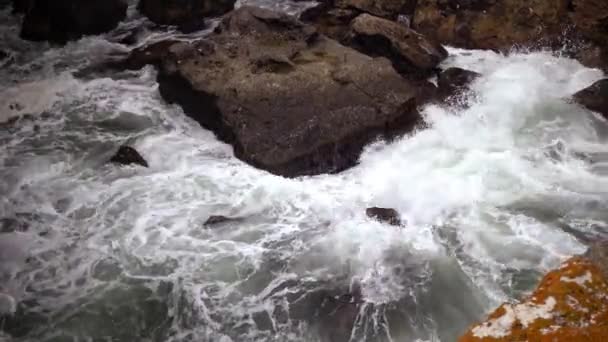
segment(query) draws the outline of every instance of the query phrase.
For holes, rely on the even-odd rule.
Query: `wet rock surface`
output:
[[[119,149],[115,155],[110,159],[110,162],[123,165],[129,165],[134,164],[139,165],[145,167],[149,167],[147,161],[142,157],[138,151],[133,148],[129,146],[123,145]]]
[[[284,176],[298,176],[341,171],[356,164],[363,146],[377,138],[389,138],[410,131],[420,119],[417,109],[417,98],[426,82],[408,81],[398,74],[387,59],[370,57],[322,36],[314,28],[285,15],[254,7],[242,7],[226,16],[214,34],[207,39],[190,44],[184,43],[170,46],[161,64],[158,80],[161,94],[167,101],[180,104],[186,113],[206,128],[213,130],[220,139],[233,145],[235,156],[257,167]]]
[[[603,116],[608,119],[608,79],[604,79],[595,83],[589,87],[584,89],[580,91],[574,95],[574,100],[578,103],[591,110],[599,113]]]
[[[416,4],[416,0],[335,0],[335,6],[340,8],[353,9],[379,16],[395,19],[399,14],[412,14]]]
[[[92,35],[104,33],[116,27],[126,16],[127,4],[124,0],[109,0],[105,1],[87,0],[32,0],[30,1],[16,2],[15,11],[25,13],[22,26],[21,35],[23,39],[38,41],[46,40],[63,44],[69,40],[77,39],[85,35]]]
[[[391,60],[398,71],[411,75],[428,73],[447,57],[447,51],[440,45],[411,29],[399,23],[367,14],[362,14],[353,20],[351,24],[351,41],[354,46],[368,54],[387,57]]]
[[[396,226],[402,226],[402,222],[401,222],[399,213],[395,209],[374,207],[366,209],[366,214],[368,217],[381,222]]]
[[[469,85],[476,79],[482,75],[475,72],[455,67],[444,70],[440,73],[437,80],[438,86],[436,99],[440,102],[449,102],[449,104],[457,104],[454,102],[459,102],[454,98],[469,90]]]

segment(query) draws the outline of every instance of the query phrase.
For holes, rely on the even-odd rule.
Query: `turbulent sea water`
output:
[[[320,337],[356,341],[453,341],[470,325],[502,301],[516,299],[532,289],[541,275],[569,256],[584,252],[587,244],[608,234],[608,122],[568,101],[569,96],[605,75],[550,52],[514,52],[506,56],[492,52],[451,49],[442,67],[458,66],[483,74],[455,106],[429,105],[423,111],[428,127],[391,143],[372,143],[362,155],[360,165],[341,174],[285,179],[250,167],[234,157],[231,149],[185,116],[179,107],[166,105],[159,96],[154,69],[97,76],[81,71],[113,54],[168,36],[192,39],[204,32],[181,36],[172,31],[141,30],[136,45],[128,47],[113,42],[120,33],[145,22],[131,6],[128,20],[113,32],[103,36],[85,38],[61,48],[18,40],[18,20],[6,10],[0,14],[0,49],[10,54],[0,62],[0,123],[0,141],[0,341],[317,341]],[[105,163],[123,142],[133,144],[149,162],[151,168],[119,167]],[[364,209],[373,205],[398,209],[407,228],[399,229],[367,219]],[[295,12],[307,4],[265,0],[243,1]],[[212,214],[235,218],[213,226],[203,225]],[[355,321],[352,331],[346,322]]]

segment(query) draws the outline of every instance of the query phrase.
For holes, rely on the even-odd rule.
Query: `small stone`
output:
[[[394,226],[402,226],[402,222],[401,222],[399,213],[394,209],[374,207],[366,209],[366,215],[371,218],[384,223],[387,223]]]
[[[124,165],[137,164],[145,167],[149,167],[147,161],[133,148],[128,146],[122,145],[119,149],[117,153],[110,159],[110,162]]]

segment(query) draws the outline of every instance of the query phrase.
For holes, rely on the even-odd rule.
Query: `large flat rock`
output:
[[[159,66],[160,92],[167,101],[180,104],[188,115],[205,127],[214,131],[220,139],[233,145],[235,155],[249,164],[276,174],[290,177],[341,171],[356,164],[364,146],[378,138],[389,138],[411,131],[420,118],[417,108],[417,101],[429,86],[426,82],[409,81],[398,74],[386,58],[373,58],[318,34],[313,27],[302,24],[291,17],[258,8],[242,7],[226,16],[214,34],[206,39],[191,43],[177,43],[168,47]]]

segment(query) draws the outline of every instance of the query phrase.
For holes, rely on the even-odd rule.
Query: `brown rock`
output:
[[[300,15],[300,19],[304,22],[313,24],[317,28],[318,32],[340,42],[346,42],[350,28],[349,26],[351,21],[360,14],[360,12],[352,9],[346,9],[334,8],[325,3],[321,3],[305,11]]]
[[[416,9],[413,22],[413,28],[422,33],[437,40],[443,44],[459,47],[481,49],[508,50],[514,45],[531,45],[538,44],[544,40],[547,44],[558,38],[569,24],[568,0],[533,0],[529,1],[511,0],[457,0],[453,1],[435,0],[419,0]]]
[[[394,19],[401,14],[412,14],[416,5],[416,0],[335,0],[335,6],[339,8],[346,8],[353,9],[372,14],[376,16],[384,17]]]
[[[191,25],[191,23],[198,21],[205,17],[209,17],[218,16],[231,11],[234,7],[236,0],[140,0],[138,6],[139,10],[151,20],[156,23],[170,25]]]
[[[123,145],[119,149],[115,155],[110,159],[110,162],[113,163],[125,165],[135,164],[147,167],[149,166],[146,160],[140,155],[138,151],[131,147]]]
[[[602,46],[608,46],[608,1],[586,0],[572,0],[572,18],[577,30],[587,38],[597,43]]]
[[[608,79],[604,79],[595,83],[589,87],[580,91],[574,95],[574,100],[588,109],[599,113],[608,119]]]
[[[402,225],[399,214],[396,210],[392,209],[384,208],[375,207],[366,209],[366,215],[371,218],[378,221],[392,225],[396,226],[400,226]]]
[[[549,273],[544,277],[535,292],[527,299],[517,304],[504,304],[491,314],[485,322],[473,326],[459,341],[464,342],[550,341],[555,342],[587,341],[591,342],[608,340],[608,283],[601,271],[594,263],[585,258],[575,257],[563,264],[560,268]]]
[[[30,0],[14,9],[26,12],[22,25],[21,36],[24,39],[37,41],[46,40],[61,43],[87,35],[100,34],[111,30],[117,26],[120,21],[126,17],[127,3],[123,0],[109,0],[105,1],[91,0]]]
[[[417,109],[418,85],[401,77],[386,59],[369,57],[318,34],[313,27],[303,24],[288,16],[263,9],[244,6],[227,15],[213,35],[196,43],[172,45],[160,68],[159,76],[160,92],[167,101],[179,103],[187,114],[205,127],[214,131],[219,138],[233,145],[235,156],[257,167],[284,176],[298,176],[341,171],[357,163],[359,154],[365,145],[377,138],[389,138],[411,130],[420,118]]]
[[[410,74],[415,74],[419,73],[426,74],[432,70],[443,60],[447,57],[448,53],[440,44],[428,39],[424,36],[409,28],[396,22],[366,14],[363,14],[354,19],[351,24],[352,34],[351,41],[355,46],[369,54],[383,56],[391,59],[396,69],[402,72]]]

